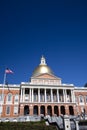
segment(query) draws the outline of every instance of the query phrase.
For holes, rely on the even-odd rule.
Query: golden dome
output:
[[[40,65],[36,67],[34,71],[33,70],[33,75],[31,76],[35,77],[33,76],[38,76],[38,75],[46,73],[51,74],[53,74],[52,69],[51,71],[50,67],[47,66],[46,62],[44,57],[42,56]]]

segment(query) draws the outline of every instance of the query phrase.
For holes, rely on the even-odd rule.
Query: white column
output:
[[[31,101],[31,87],[30,89],[30,103]]]
[[[67,102],[67,90],[65,88],[65,102]]]
[[[75,102],[75,94],[73,89],[73,102]]]
[[[65,102],[65,90],[63,88],[63,102]]]
[[[53,102],[53,90],[51,88],[51,102]]]
[[[25,95],[25,88],[23,88],[23,101],[24,103]]]
[[[22,89],[22,103],[23,101],[23,87]]]
[[[70,102],[75,102],[75,99],[74,90],[71,90],[71,99],[72,101]]]
[[[59,103],[59,90],[57,88],[57,100]]]
[[[40,87],[38,90],[38,102],[40,102]]]
[[[46,88],[45,91],[45,102],[47,102],[46,95]]]
[[[63,90],[64,100],[64,104],[66,101],[66,89]]]
[[[70,96],[71,100],[70,98],[71,102],[73,102],[73,92],[74,91],[70,90],[71,96],[70,94],[71,98]]]
[[[32,89],[32,103],[33,101],[33,87]]]
[[[22,101],[22,87],[21,90],[21,96],[20,101]]]

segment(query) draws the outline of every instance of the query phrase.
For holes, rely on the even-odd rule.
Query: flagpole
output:
[[[2,107],[4,103],[4,90],[6,78],[6,72],[4,72],[4,78],[3,83],[2,87],[3,85],[2,92],[2,96],[1,100],[2,98],[1,103],[1,109],[2,111],[1,112],[3,111],[3,107]],[[0,113],[0,114],[1,114],[1,113]]]
[[[2,98],[4,94],[4,90],[6,79],[6,71],[4,74],[3,86],[2,93]]]

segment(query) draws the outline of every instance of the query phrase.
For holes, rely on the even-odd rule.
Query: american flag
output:
[[[9,73],[7,74],[12,73],[14,72],[8,68],[5,70],[5,73]]]

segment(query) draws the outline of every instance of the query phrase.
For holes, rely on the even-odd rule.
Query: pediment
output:
[[[45,73],[43,74],[41,74],[37,76],[31,77],[31,84],[44,85],[60,85],[61,83],[61,78],[59,78],[51,74]]]
[[[54,80],[61,79],[53,75],[45,73],[46,74],[42,74],[35,77],[34,78],[47,79],[56,79]]]

